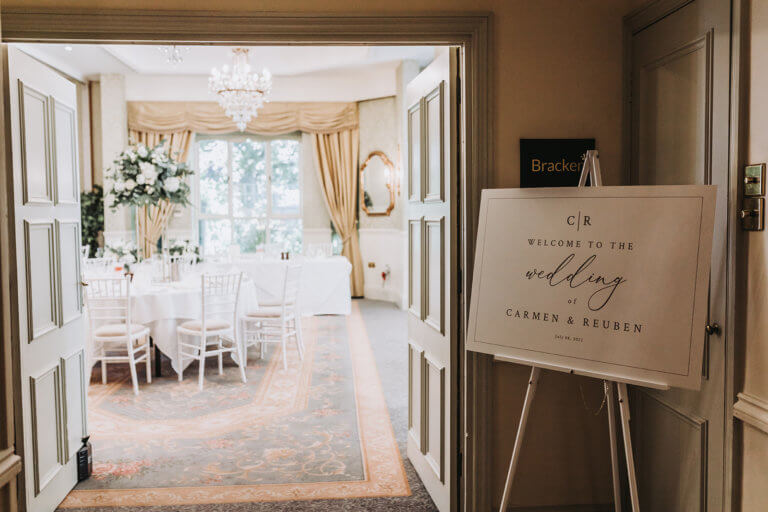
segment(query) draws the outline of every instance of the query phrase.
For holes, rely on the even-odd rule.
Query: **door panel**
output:
[[[707,422],[701,418],[681,412],[680,408],[668,404],[658,397],[643,393],[635,395],[634,412],[643,419],[641,435],[635,435],[642,444],[634,446],[642,499],[641,503],[644,510],[697,511],[704,510],[706,479]]]
[[[710,281],[709,322],[726,326],[725,307],[728,170],[730,44],[730,3],[713,0],[695,0],[646,27],[637,30],[631,37],[631,154],[631,175],[633,184],[713,184],[718,186]],[[636,387],[631,391],[632,432],[636,455],[641,507],[648,510],[691,511],[720,511],[724,509],[725,447],[725,341],[717,335],[707,338],[701,391],[673,389],[665,392]]]
[[[425,252],[424,263],[425,261],[426,294],[424,322],[435,330],[442,334],[444,330],[444,282],[445,270],[443,265],[445,248],[444,229],[444,217],[438,219],[432,219],[424,221],[426,243],[424,248]]]
[[[48,137],[50,132],[49,125],[49,106],[48,97],[42,93],[25,84],[23,80],[18,80],[21,141],[20,154],[24,184],[24,203],[36,202],[41,203],[49,203],[53,201],[51,178],[51,158]]]
[[[406,87],[406,99],[408,122],[408,212],[409,305],[408,324],[409,346],[409,417],[408,456],[440,511],[455,510],[457,505],[458,423],[456,396],[458,391],[457,312],[457,263],[456,200],[456,101],[457,51],[452,49],[445,51]]]
[[[65,426],[65,447],[63,451],[66,455],[66,461],[74,456],[81,445],[81,439],[87,435],[86,408],[87,390],[85,381],[82,377],[85,373],[85,350],[80,350],[70,355],[60,359],[60,366],[62,375],[63,391],[64,416],[66,420]]]
[[[57,312],[55,239],[53,222],[43,221],[31,222],[24,220],[26,261],[25,285],[28,291],[26,317],[28,328],[28,341],[33,342],[57,327]]]
[[[61,376],[58,365],[45,371],[39,375],[30,377],[30,388],[31,392],[30,409],[32,427],[34,483],[34,496],[40,495],[63,467],[61,461],[63,427],[60,414],[61,390]]]
[[[55,143],[55,164],[57,171],[56,197],[58,203],[79,203],[79,174],[77,152],[77,123],[75,110],[60,102],[53,100],[53,128]]]
[[[18,293],[20,378],[23,443],[19,448],[24,457],[26,507],[29,512],[53,511],[77,482],[75,453],[86,430],[84,336],[80,280],[80,208],[79,201],[76,85],[13,47],[2,46],[8,57],[9,97],[4,98],[11,123],[11,141],[13,172],[13,203]]]

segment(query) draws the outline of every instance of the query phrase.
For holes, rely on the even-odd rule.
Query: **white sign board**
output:
[[[467,349],[497,355],[522,363],[656,387],[700,388],[715,204],[715,187],[709,186],[616,187],[483,190],[468,329]]]

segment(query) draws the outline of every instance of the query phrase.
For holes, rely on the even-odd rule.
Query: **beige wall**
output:
[[[747,263],[744,302],[738,309],[744,311],[743,337],[736,346],[738,352],[736,374],[741,377],[736,384],[736,390],[741,393],[736,410],[745,404],[757,405],[751,412],[763,418],[763,429],[759,428],[759,423],[749,418],[741,425],[737,425],[736,431],[741,437],[740,448],[736,454],[736,475],[741,477],[741,481],[735,481],[735,491],[741,494],[739,510],[743,512],[756,512],[765,510],[768,502],[768,409],[768,314],[768,231],[745,233],[745,242]],[[764,86],[768,77],[768,3],[763,0],[750,0],[750,18],[748,88],[748,125],[746,163],[768,163],[768,91]]]
[[[214,6],[207,0],[83,0],[4,0],[4,6],[86,7],[138,9],[142,8],[244,10],[355,12],[367,11],[375,13],[493,11],[494,138],[495,166],[490,173],[492,186],[513,187],[519,185],[519,137],[596,137],[606,184],[620,184],[622,17],[635,0],[391,0],[387,2],[350,2],[346,0],[299,0],[288,2],[281,0],[219,0]],[[600,401],[600,385],[596,382],[547,373],[542,377],[540,398],[534,408],[530,426],[531,437],[523,457],[524,476],[516,490],[516,503],[551,505],[583,503],[604,503],[610,501],[608,468],[607,427],[603,418],[593,416]],[[491,482],[497,497],[507,460],[528,369],[504,363],[494,369],[494,380],[497,386],[494,402],[493,464],[495,479]],[[585,392],[582,399],[577,382]]]

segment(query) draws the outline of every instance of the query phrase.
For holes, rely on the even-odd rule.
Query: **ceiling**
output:
[[[109,45],[23,44],[18,46],[29,53],[51,64],[76,78],[82,79],[103,73],[181,75],[208,75],[212,68],[229,63],[231,46],[200,45],[180,47],[184,61],[176,65],[169,64],[158,45]],[[418,46],[256,46],[250,48],[250,62],[256,72],[266,67],[275,76],[289,76],[338,69],[347,69],[405,60],[416,60],[423,68],[434,58],[435,47]]]

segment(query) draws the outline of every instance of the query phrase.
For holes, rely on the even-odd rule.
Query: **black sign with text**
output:
[[[544,187],[554,187],[577,186],[586,151],[590,149],[595,149],[595,139],[520,139],[521,175],[520,184],[521,188]]]

